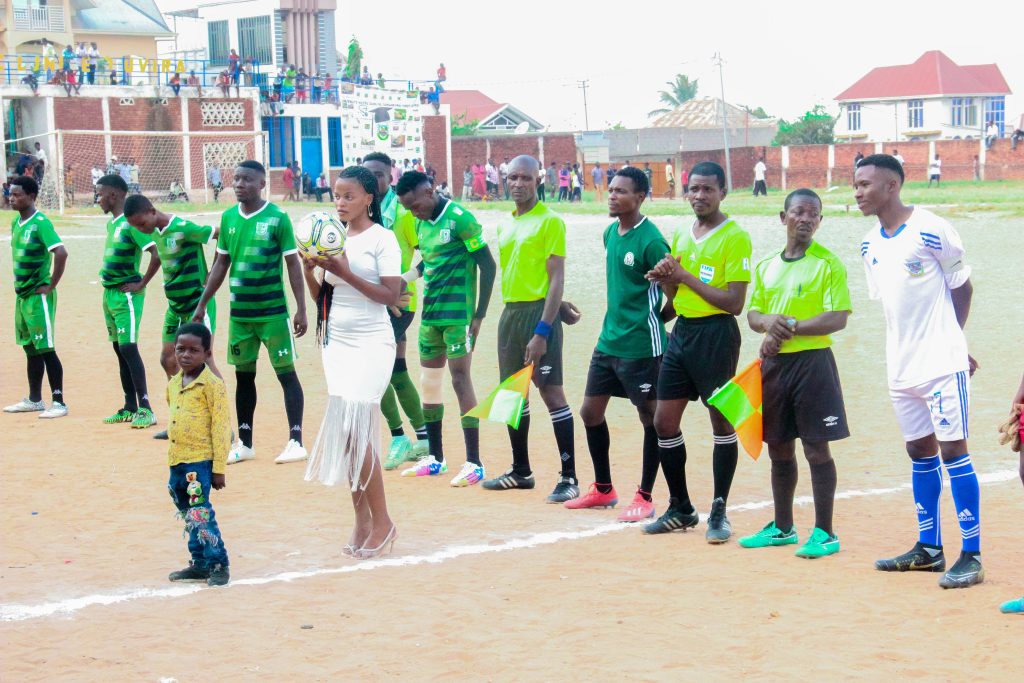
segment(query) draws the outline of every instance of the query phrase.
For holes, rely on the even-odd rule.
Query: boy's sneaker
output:
[[[413,448],[407,436],[397,436],[392,438],[387,456],[384,463],[384,469],[388,471],[395,469],[405,462],[409,453]]]
[[[132,422],[135,417],[136,413],[132,411],[122,408],[112,415],[103,419],[103,423],[108,424],[127,423]]]
[[[163,430],[153,435],[153,440],[169,440],[169,435],[167,430]]]
[[[229,452],[226,461],[228,465],[248,460],[255,459],[255,452],[253,448],[246,446],[239,439]]]
[[[1023,598],[1008,601],[1000,606],[1000,611],[1005,614],[1024,614],[1024,596]]]
[[[15,413],[34,412],[45,411],[45,403],[41,400],[37,402],[24,397],[22,400],[15,404],[8,406],[2,410],[6,413]]]
[[[144,429],[158,424],[156,418],[151,409],[142,407],[136,412],[131,421],[132,428],[137,429]]]
[[[622,522],[638,522],[655,517],[656,512],[655,507],[652,501],[646,499],[638,490],[628,508],[620,514],[617,519]]]
[[[915,571],[942,572],[945,568],[945,561],[942,546],[927,545],[917,542],[911,550],[901,555],[891,558],[878,560],[874,563],[876,570],[894,572]]]
[[[686,514],[678,508],[678,500],[670,498],[668,510],[654,522],[643,526],[643,534],[661,534],[696,527],[699,521],[699,515],[695,509]]]
[[[303,445],[293,439],[289,440],[284,449],[275,459],[275,464],[280,464],[303,461],[307,459],[307,452]]]
[[[485,476],[485,469],[482,465],[466,461],[463,465],[459,473],[451,480],[450,485],[453,487],[466,487],[474,485],[483,480]]]
[[[68,409],[66,405],[60,402],[53,402],[50,408],[40,412],[39,419],[53,419],[63,417],[68,414]]]
[[[563,505],[568,509],[578,509],[597,508],[601,509],[614,508],[618,501],[617,493],[612,486],[607,494],[599,491],[597,483],[592,483],[587,494],[566,502]]]
[[[483,489],[492,490],[531,489],[535,488],[535,480],[532,474],[525,476],[515,473],[511,467],[503,474],[493,479],[484,481],[482,485]]]
[[[564,503],[580,497],[580,491],[577,480],[571,477],[561,476],[558,481],[552,492],[546,499],[548,503],[555,504]]]
[[[981,563],[981,558],[979,553],[962,552],[955,564],[939,579],[939,585],[944,589],[957,588],[965,588],[983,582],[985,573]]]
[[[229,567],[218,563],[216,564],[209,570],[208,575],[207,584],[210,586],[221,586],[226,585],[229,581],[230,576],[229,571]]]
[[[760,531],[752,535],[746,536],[739,539],[738,543],[741,547],[748,548],[759,548],[789,545],[798,543],[798,536],[795,527],[787,531],[783,531],[777,527],[774,519]]]
[[[433,455],[428,455],[418,460],[415,465],[402,471],[401,476],[406,477],[411,477],[434,476],[448,472],[447,461],[438,461]]]
[[[198,567],[194,562],[190,562],[186,568],[176,571],[170,573],[168,577],[170,581],[204,581],[210,578],[211,572],[208,568]]]
[[[721,544],[727,542],[732,534],[731,525],[726,515],[726,505],[724,499],[720,497],[714,499],[710,510],[708,521],[708,527],[706,533],[706,539],[708,543],[715,544]]]
[[[796,556],[806,559],[815,559],[840,552],[840,543],[838,539],[834,534],[830,534],[816,527],[808,539],[795,553]]]

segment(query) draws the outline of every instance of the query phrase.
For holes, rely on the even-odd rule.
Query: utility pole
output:
[[[583,98],[585,121],[585,130],[589,130],[589,123],[587,101],[586,93],[588,86],[589,80],[582,80],[578,82],[578,87],[582,90],[583,94]]]
[[[716,52],[713,58],[713,63],[718,66],[720,78],[720,87],[723,117],[722,122],[723,135],[725,159],[725,165],[727,185],[727,190],[731,192],[732,188],[730,152],[729,146],[727,120],[727,107],[724,93],[723,60],[719,52]]]

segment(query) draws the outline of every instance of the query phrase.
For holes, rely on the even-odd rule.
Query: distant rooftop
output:
[[[696,129],[721,128],[723,124],[722,117],[722,100],[711,97],[703,97],[690,100],[670,111],[660,115],[651,122],[650,127]],[[774,118],[758,119],[742,108],[726,103],[725,110],[729,128],[775,128],[778,120]]]
[[[71,0],[75,10],[72,16],[72,30],[76,32],[119,33],[138,35],[173,35],[153,0]]]
[[[948,95],[1003,95],[1012,93],[1001,72],[996,64],[968,65],[962,66],[957,64],[940,50],[927,51],[912,64],[878,67],[872,70],[834,99],[841,101]]]

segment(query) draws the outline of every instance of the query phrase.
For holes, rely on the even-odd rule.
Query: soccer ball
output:
[[[315,211],[303,217],[294,227],[295,236],[298,248],[304,253],[314,256],[328,256],[341,254],[344,250],[347,232],[347,228],[339,219],[336,214],[328,211]]]

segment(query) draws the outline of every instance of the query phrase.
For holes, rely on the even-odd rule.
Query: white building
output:
[[[996,122],[1002,137],[1005,131],[1005,95],[1012,93],[996,64],[959,66],[940,51],[928,51],[912,64],[875,68],[836,97],[840,107],[840,114],[834,129],[835,138],[842,141],[894,141],[979,138],[990,121]]]
[[[194,7],[173,11],[166,11],[164,15],[175,37],[162,43],[160,56],[188,59],[205,59],[215,66],[226,66],[231,49],[235,49],[243,61],[254,60],[262,74],[276,73],[278,67],[291,64],[310,73],[328,73],[335,75],[338,69],[335,33],[335,18],[336,0],[222,0],[201,2]]]

